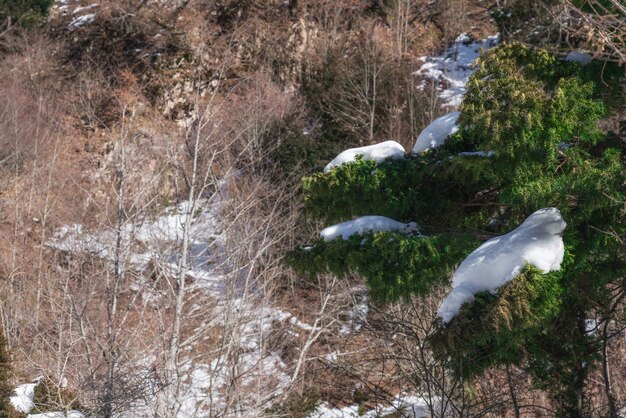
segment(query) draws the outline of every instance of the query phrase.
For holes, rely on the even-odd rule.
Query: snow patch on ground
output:
[[[222,296],[224,292],[223,276],[216,267],[223,262],[222,237],[217,220],[221,203],[208,201],[203,199],[192,205],[185,201],[175,206],[164,209],[165,214],[154,219],[135,219],[122,225],[120,232],[121,237],[120,256],[123,270],[145,271],[152,265],[158,265],[163,274],[174,276],[178,268],[177,245],[182,239],[183,229],[187,216],[191,216],[190,236],[191,240],[189,247],[187,276],[194,279],[194,286],[213,296]],[[81,224],[71,224],[57,229],[50,240],[45,243],[48,247],[67,253],[87,255],[106,260],[113,263],[116,255],[117,233],[112,229],[90,231]]]
[[[288,318],[279,311],[268,308],[260,311],[238,325],[229,343],[238,353],[236,359],[224,355],[213,359],[210,364],[194,363],[188,359],[180,368],[182,377],[180,404],[176,416],[182,418],[212,415],[228,407],[226,393],[234,383],[251,396],[241,396],[238,400],[237,408],[243,411],[250,410],[254,407],[254,403],[259,401],[258,394],[262,394],[269,400],[281,394],[291,383],[287,368],[278,352],[265,352],[263,346],[267,336],[273,331],[273,321]]]
[[[284,362],[279,352],[267,350],[265,346],[269,336],[275,333],[276,325],[296,326],[306,328],[311,326],[300,321],[290,313],[268,306],[252,310],[250,301],[237,299],[230,305],[230,314],[226,312],[225,301],[219,301],[215,311],[217,318],[212,318],[213,325],[220,325],[233,328],[229,331],[224,342],[229,348],[212,357],[205,354],[195,356],[191,355],[183,359],[178,369],[181,377],[177,402],[174,413],[177,418],[190,418],[214,416],[222,416],[228,407],[231,412],[236,409],[243,416],[256,416],[259,405],[266,407],[287,389],[291,383],[289,368]],[[128,416],[147,418],[154,416],[153,404],[149,403],[136,405]],[[232,391],[236,387],[238,391],[236,405],[232,406]],[[154,363],[154,359],[147,358],[137,366]],[[247,312],[242,317],[232,312]]]
[[[86,416],[80,412],[75,410],[68,411],[49,412],[38,414],[32,414],[28,415],[28,418],[86,418]]]
[[[369,307],[368,303],[369,299],[366,286],[356,286],[351,289],[351,293],[355,296],[355,302],[349,310],[344,313],[347,315],[347,319],[338,332],[343,335],[347,335],[359,332],[364,324],[366,324],[369,311]]]
[[[40,377],[33,382],[34,383],[22,384],[15,388],[15,395],[9,398],[13,407],[19,412],[26,413],[28,418],[85,418],[85,415],[80,412],[75,410],[47,412],[36,414],[28,414],[34,407],[35,389],[38,384]]]
[[[189,361],[181,369],[183,376],[183,394],[177,415],[184,417],[189,417],[198,416],[200,411],[201,405],[206,401],[207,397],[212,401],[213,385],[218,386],[226,384],[224,380],[216,379],[212,374],[211,367],[204,364],[198,364],[193,366]]]
[[[203,315],[207,318],[197,331],[202,335],[204,329],[224,330],[229,337],[228,344],[237,353],[236,360],[221,355],[198,359],[183,356],[181,399],[177,416],[182,418],[204,416],[207,409],[218,412],[226,406],[225,394],[235,378],[238,385],[249,390],[250,396],[241,396],[236,407],[243,410],[253,407],[260,393],[273,399],[284,391],[290,383],[290,373],[279,352],[266,349],[268,336],[276,332],[276,327],[288,327],[309,332],[314,328],[290,313],[266,304],[262,296],[249,289],[245,295],[240,292],[230,293],[228,274],[228,256],[219,222],[222,203],[216,198],[211,201],[199,200],[195,206],[185,202],[165,209],[163,215],[153,218],[136,219],[121,226],[121,248],[122,268],[147,275],[156,263],[164,274],[174,276],[177,271],[177,250],[180,245],[187,216],[191,216],[190,238],[187,277],[193,279],[189,288],[206,294],[211,302],[206,306],[192,305],[189,310],[195,315]],[[46,245],[56,250],[74,255],[94,257],[107,261],[112,267],[115,256],[117,236],[113,229],[91,231],[79,223],[58,228]],[[150,403],[136,406],[132,416],[143,417],[154,416]],[[130,286],[137,291],[147,292],[139,282]]]
[[[18,411],[24,413],[29,413],[34,406],[35,389],[38,383],[29,383],[27,384],[22,384],[15,388],[15,396],[10,397],[10,401],[14,408]]]
[[[452,285],[453,289],[442,302],[438,311],[438,315],[446,324],[459,313],[461,306],[474,300],[474,295],[483,291],[496,292],[498,288],[511,280],[518,275],[527,263],[536,267],[545,272],[559,270],[564,256],[564,245],[561,235],[567,225],[557,208],[544,208],[533,213],[516,229],[504,235],[488,240],[471,253],[461,264],[452,277]]]
[[[436,119],[427,126],[420,134],[417,139],[413,149],[413,153],[417,154],[433,148],[437,148],[443,144],[448,136],[456,133],[459,130],[457,122],[461,112],[451,112]]]
[[[329,163],[325,166],[324,171],[325,173],[329,172],[332,168],[348,163],[356,161],[356,157],[360,155],[362,156],[364,160],[372,160],[378,163],[383,161],[388,158],[403,158],[405,155],[405,149],[398,143],[394,141],[386,141],[381,143],[362,147],[348,149],[342,152]]]
[[[340,408],[330,408],[326,403],[319,405],[308,418],[374,418],[386,416],[397,416],[405,418],[425,418],[431,416],[430,409],[424,398],[420,396],[405,396],[397,395],[388,407],[380,405],[372,409],[363,412],[357,404]]]
[[[74,10],[72,13],[74,15],[84,11],[89,10],[98,6],[100,5],[97,3],[92,3],[92,4],[85,6],[80,6],[75,9]]]
[[[498,34],[474,42],[467,34],[461,34],[455,41],[443,54],[436,56],[423,57],[424,64],[414,73],[426,79],[418,86],[424,90],[429,82],[433,84],[445,108],[458,108],[466,91],[466,85],[474,70],[473,63],[480,55],[481,51],[486,50],[500,43],[500,35]]]
[[[96,15],[94,14],[85,14],[87,15],[79,16],[72,20],[68,26],[68,28],[72,29],[76,29],[86,25],[92,23],[96,20]]]
[[[348,240],[353,235],[362,235],[368,232],[391,231],[396,231],[404,233],[419,233],[419,227],[415,222],[405,223],[399,222],[383,216],[364,216],[353,220],[330,226],[322,230],[320,234],[325,241],[331,241],[340,237],[344,240]]]
[[[340,353],[336,350],[327,354],[325,357],[326,360],[331,363],[336,363],[338,360]]]

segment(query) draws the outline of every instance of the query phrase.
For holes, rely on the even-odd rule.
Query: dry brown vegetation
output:
[[[337,331],[351,319],[346,312],[362,301],[362,284],[324,276],[314,280],[297,277],[281,263],[285,250],[313,236],[316,227],[300,219],[296,182],[344,145],[394,139],[409,147],[419,130],[440,111],[435,98],[415,90],[413,72],[417,57],[435,51],[464,31],[479,37],[496,29],[487,12],[494,2],[474,0],[300,1],[182,0],[165,2],[108,0],[96,7],[97,23],[71,30],[67,26],[73,17],[54,9],[43,28],[5,38],[0,56],[0,195],[0,317],[13,359],[13,383],[23,383],[44,375],[48,394],[45,407],[60,410],[78,407],[90,416],[243,416],[304,416],[319,400],[342,406],[357,402],[365,408],[387,403],[400,392],[429,393],[434,416],[441,412],[434,398],[442,396],[458,416],[506,416],[513,394],[532,411],[527,416],[549,416],[549,405],[516,370],[500,370],[472,385],[451,378],[422,345],[431,331],[435,298],[373,309],[360,331],[343,335]],[[126,230],[149,223],[183,201],[192,208],[183,212],[180,236],[174,241],[153,242],[151,259],[140,268],[131,258],[146,249],[146,242]],[[194,215],[215,209],[215,232],[202,253],[194,253],[198,231],[192,228]],[[202,286],[202,278],[189,273],[189,266],[204,257],[222,279],[215,293]],[[51,245],[62,226],[83,225],[82,251]],[[189,385],[196,366],[208,376],[201,397]],[[291,313],[293,320],[263,314],[272,308]],[[337,138],[324,137],[322,124],[332,125]],[[624,352],[623,341],[616,339],[609,349]],[[613,366],[617,383],[624,362]],[[615,393],[622,401],[626,395],[616,383]]]

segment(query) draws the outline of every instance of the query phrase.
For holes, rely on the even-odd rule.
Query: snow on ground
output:
[[[373,160],[377,162],[381,162],[388,158],[403,158],[405,155],[405,149],[398,143],[394,141],[386,141],[381,143],[367,146],[349,149],[342,152],[329,163],[325,166],[324,171],[325,173],[329,172],[332,168],[355,161],[357,156],[361,155],[364,160]]]
[[[213,390],[226,384],[225,379],[220,379],[218,374],[211,370],[211,366],[203,364],[193,364],[187,361],[180,369],[183,380],[182,386],[183,386],[179,409],[176,415],[186,417],[203,416],[200,410],[207,399],[213,402]]]
[[[396,231],[406,233],[419,233],[419,226],[414,222],[406,223],[402,223],[383,216],[364,216],[353,220],[330,226],[322,230],[320,234],[325,241],[331,241],[340,237],[344,240],[348,240],[353,235],[362,235],[367,232],[390,231]]]
[[[582,65],[586,65],[592,61],[592,57],[590,54],[577,51],[572,51],[568,53],[564,59],[566,61],[578,62]]]
[[[263,335],[268,335],[274,327],[275,323],[281,323],[286,322],[304,331],[318,330],[310,325],[301,321],[295,316],[290,313],[271,306],[264,306],[254,310],[251,316],[242,322],[239,334],[241,340],[237,343],[242,347],[249,349],[257,349],[261,343],[259,336]],[[239,300],[234,303],[240,305],[238,309],[243,310],[245,307],[245,301]]]
[[[427,126],[420,134],[417,139],[413,149],[414,154],[420,153],[433,148],[436,148],[442,145],[447,137],[456,133],[459,130],[457,122],[461,112],[451,112],[436,119]]]
[[[265,352],[266,337],[271,334],[275,321],[282,321],[293,316],[282,311],[267,307],[251,313],[250,317],[244,318],[232,334],[228,342],[237,352],[237,356],[219,355],[208,364],[204,364],[188,360],[179,368],[182,378],[180,394],[180,404],[176,416],[181,418],[209,416],[225,409],[228,398],[226,392],[233,389],[232,385],[236,382],[236,386],[250,396],[239,396],[237,408],[242,411],[253,410],[256,402],[263,398],[271,399],[282,393],[291,383],[287,367],[278,352]]]
[[[201,287],[205,292],[215,296],[222,296],[224,291],[223,276],[215,267],[221,260],[222,236],[219,230],[218,215],[221,206],[221,202],[212,202],[202,199],[192,206],[186,201],[174,206],[166,208],[163,215],[153,219],[136,219],[121,226],[121,250],[122,268],[143,271],[153,263],[157,263],[164,274],[176,274],[178,260],[176,253],[178,243],[182,240],[183,228],[187,215],[192,212],[190,231],[191,242],[189,247],[187,276],[195,279],[194,284],[196,288]],[[113,262],[116,252],[117,235],[113,229],[89,231],[81,224],[72,224],[57,229],[50,240],[44,245],[68,253],[88,255]]]
[[[466,34],[461,34],[455,41],[443,54],[437,56],[421,57],[425,62],[414,74],[426,78],[420,85],[420,89],[425,89],[429,82],[433,84],[445,108],[458,108],[466,91],[466,85],[473,71],[473,64],[482,51],[497,45],[500,41],[500,35],[498,34],[488,37],[482,40],[474,41]]]
[[[99,6],[99,3],[94,3],[84,6],[77,5],[77,1],[78,0],[55,0],[51,10],[57,12],[63,16],[73,16],[73,18],[67,27],[71,30],[74,30],[86,25],[93,23],[96,19],[96,14],[94,13],[85,14],[83,13]],[[76,4],[76,6],[72,11],[71,8],[70,3]]]
[[[89,10],[98,6],[100,5],[97,3],[92,3],[92,4],[85,6],[80,6],[75,9],[74,10],[72,13],[74,15],[84,11]]]
[[[372,409],[363,412],[357,404],[340,408],[331,408],[325,403],[318,406],[308,418],[374,418],[386,416],[397,416],[405,418],[425,418],[431,416],[428,404],[422,396],[405,396],[397,395],[388,407],[380,405]]]
[[[55,0],[54,5],[53,3],[52,9],[57,9],[62,12],[63,16],[67,14],[69,0]]]
[[[363,286],[356,286],[350,289],[350,293],[354,296],[355,302],[349,310],[344,312],[347,316],[347,319],[338,332],[343,335],[347,335],[359,332],[364,324],[367,322],[367,317],[369,312],[367,287]]]
[[[76,29],[88,24],[93,23],[96,19],[96,15],[94,14],[88,14],[80,16],[72,20],[68,26],[68,28],[72,29]]]
[[[334,350],[326,355],[325,358],[328,362],[333,363],[337,362],[340,354],[337,350]]]
[[[438,315],[446,324],[459,313],[461,306],[474,300],[474,295],[483,291],[496,292],[498,288],[511,280],[520,273],[527,262],[545,272],[559,270],[564,254],[564,245],[561,235],[567,225],[557,208],[544,208],[533,213],[516,229],[504,235],[488,240],[471,253],[461,264],[452,277],[452,285],[453,289],[442,302],[438,311]]]
[[[210,407],[218,412],[224,405],[225,399],[223,394],[232,382],[231,375],[236,372],[239,386],[250,389],[250,396],[242,396],[238,401],[238,407],[245,409],[258,400],[257,393],[269,394],[274,397],[281,393],[290,383],[289,371],[278,352],[267,351],[264,345],[276,326],[295,328],[309,333],[314,328],[287,311],[264,304],[262,296],[254,296],[254,289],[246,296],[235,293],[236,300],[228,293],[227,273],[220,271],[228,260],[224,244],[225,238],[220,229],[219,220],[222,204],[216,199],[212,202],[201,200],[194,207],[185,202],[165,209],[163,214],[155,218],[135,219],[121,227],[121,253],[124,269],[141,272],[157,261],[164,274],[175,275],[177,267],[176,251],[182,238],[184,222],[188,214],[193,214],[190,231],[191,243],[188,256],[188,277],[195,279],[190,287],[206,294],[212,302],[207,306],[190,306],[191,311],[202,309],[207,321],[199,326],[214,329],[236,327],[230,333],[229,346],[238,353],[234,372],[232,361],[225,358],[204,356],[197,359],[183,358],[180,410],[176,415],[181,418],[203,416],[203,411]],[[72,254],[90,256],[113,262],[115,254],[116,235],[113,229],[89,230],[79,223],[58,228],[46,245],[56,250]],[[145,417],[153,415],[151,405],[137,405],[132,416]],[[138,283],[132,287],[139,291],[143,287]],[[263,383],[261,391],[259,382]]]
[[[39,379],[37,379],[32,383],[19,385],[15,390],[15,395],[10,398],[10,402],[17,411],[27,414],[27,418],[85,418],[85,415],[78,411],[73,410],[69,411],[48,412],[37,414],[28,414],[34,407],[35,389],[38,383]]]
[[[10,397],[10,401],[14,408],[18,411],[24,413],[29,413],[34,406],[35,388],[37,386],[37,382],[31,383],[19,385],[15,390],[15,396]]]
[[[86,416],[80,412],[75,410],[68,411],[49,412],[38,414],[32,414],[28,415],[28,418],[86,418]]]

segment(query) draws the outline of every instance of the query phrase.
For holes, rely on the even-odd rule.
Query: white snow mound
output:
[[[452,277],[452,285],[453,289],[442,302],[438,311],[438,315],[446,324],[459,313],[461,306],[474,300],[474,295],[483,291],[495,292],[498,288],[511,280],[520,273],[526,263],[532,265],[545,272],[559,270],[564,257],[564,245],[561,234],[567,226],[558,209],[554,208],[544,208],[533,213],[516,229],[504,235],[488,240],[471,253],[461,264]]]
[[[10,401],[14,408],[19,412],[25,413],[29,413],[34,406],[35,388],[37,385],[37,383],[30,383],[26,384],[22,384],[15,388],[15,396],[10,397]]]
[[[403,146],[394,141],[386,141],[381,143],[363,147],[353,148],[343,151],[328,164],[324,167],[324,173],[328,172],[333,168],[346,163],[355,162],[358,155],[362,155],[364,160],[373,160],[377,162],[381,162],[388,158],[401,158],[405,156],[405,150]]]
[[[427,126],[420,134],[417,139],[413,149],[413,153],[417,154],[425,151],[429,149],[441,146],[449,135],[455,134],[459,130],[457,122],[461,112],[451,112],[436,119]]]
[[[368,232],[389,231],[397,231],[405,233],[419,232],[419,226],[414,222],[406,223],[402,223],[386,217],[380,216],[364,216],[359,218],[328,227],[322,230],[320,234],[325,241],[330,241],[340,237],[344,240],[348,240],[351,236],[356,234],[361,235]]]

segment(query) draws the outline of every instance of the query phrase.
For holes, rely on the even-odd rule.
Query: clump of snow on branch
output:
[[[488,37],[482,40],[474,41],[466,34],[461,34],[455,41],[443,54],[437,56],[421,57],[425,62],[415,74],[426,79],[418,86],[424,90],[430,81],[438,91],[438,96],[443,102],[442,107],[449,108],[458,108],[466,91],[466,84],[474,71],[473,62],[479,57],[481,52],[497,45],[500,41],[500,35],[498,34]]]
[[[403,146],[394,141],[386,141],[381,143],[362,147],[348,149],[342,152],[324,167],[324,173],[328,172],[333,168],[348,163],[356,161],[356,157],[360,155],[362,156],[364,160],[372,160],[377,162],[381,162],[388,158],[403,158],[405,155],[405,150]]]
[[[322,230],[320,234],[325,241],[330,241],[340,237],[344,240],[348,240],[352,235],[362,235],[368,232],[390,231],[396,231],[406,233],[419,232],[419,227],[415,222],[405,223],[399,222],[383,216],[364,216],[353,220],[330,226]]]
[[[585,322],[585,333],[592,336],[595,335],[598,330],[599,325],[599,321],[595,318],[587,318],[589,319],[585,319],[584,324]]]
[[[457,109],[460,105],[466,90],[466,85],[474,71],[474,62],[483,51],[500,44],[500,35],[498,34],[474,42],[467,34],[461,34],[449,48],[442,55],[421,57],[424,63],[414,74],[425,79],[419,84],[419,89],[425,89],[428,82],[432,83],[438,91],[438,96],[443,102],[442,108]],[[404,148],[395,141],[387,141],[380,144],[357,148],[349,149],[341,153],[324,168],[324,172],[328,172],[334,167],[350,162],[355,161],[357,155],[362,155],[365,160],[383,161],[387,158],[400,158],[404,156]],[[412,153],[419,153],[442,145],[447,137],[458,131],[457,120],[460,112],[453,112],[436,119],[428,126],[422,132],[418,137]]]
[[[564,245],[561,235],[567,225],[557,208],[544,208],[533,213],[516,229],[504,235],[493,238],[485,242],[470,254],[461,264],[452,277],[452,285],[453,289],[442,302],[438,311],[438,315],[446,324],[458,314],[462,305],[473,301],[475,294],[485,291],[496,292],[498,288],[516,277],[522,270],[527,263],[545,272],[559,270],[564,257]]]
[[[427,126],[420,134],[417,139],[413,149],[413,153],[417,154],[433,148],[437,148],[443,144],[448,136],[456,133],[459,130],[457,122],[461,112],[451,112],[436,119]]]

